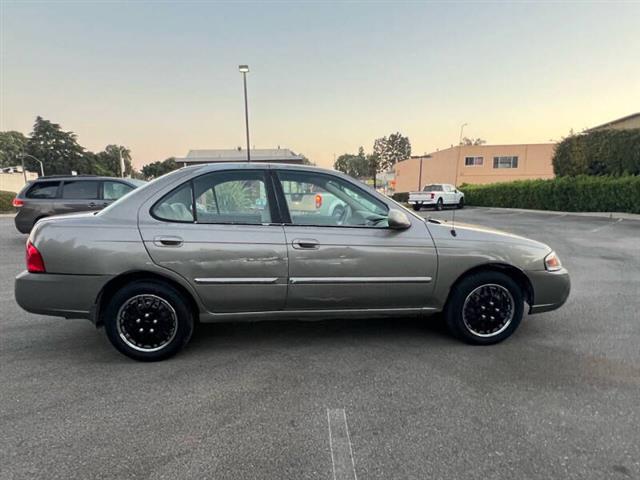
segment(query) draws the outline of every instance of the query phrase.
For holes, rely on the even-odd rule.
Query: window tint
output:
[[[326,175],[304,172],[291,172],[281,171],[278,175],[293,225],[349,226],[376,227],[387,227],[386,221],[388,210],[385,204],[379,201],[371,195],[351,184],[339,178]]]
[[[60,182],[56,181],[40,181],[42,182],[37,182],[31,187],[26,195],[27,198],[42,199],[55,198],[57,194],[58,187]]]
[[[194,220],[192,205],[193,201],[191,183],[189,182],[170,193],[154,206],[151,213],[156,217],[162,220],[181,222],[193,222]]]
[[[62,198],[67,199],[98,199],[98,189],[99,181],[76,180],[71,181],[64,181]]]
[[[103,199],[108,200],[115,200],[120,198],[133,189],[134,188],[130,186],[121,182],[105,181],[103,184]]]
[[[194,180],[196,216],[198,223],[225,223],[248,224],[260,224],[271,223],[271,212],[263,172],[241,171],[235,172],[217,172],[202,176]]]

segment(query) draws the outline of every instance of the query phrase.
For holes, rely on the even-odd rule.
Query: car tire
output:
[[[448,329],[453,335],[469,344],[486,345],[498,343],[509,337],[517,328],[521,322],[524,310],[524,298],[522,290],[514,280],[504,273],[493,271],[486,271],[471,274],[464,278],[455,285],[451,292],[445,308],[444,316]]]
[[[414,211],[420,211],[421,207],[421,205],[417,204],[413,204],[412,207]]]
[[[439,198],[437,201],[435,208],[438,212],[439,211],[443,210],[443,202],[442,198]]]
[[[458,203],[457,208],[459,209],[463,209],[464,207],[464,198],[461,198]]]
[[[189,304],[182,294],[173,287],[160,281],[146,280],[137,280],[126,285],[116,292],[107,303],[103,318],[107,337],[117,350],[130,358],[141,361],[157,361],[166,359],[178,353],[190,340],[194,329],[194,316]]]

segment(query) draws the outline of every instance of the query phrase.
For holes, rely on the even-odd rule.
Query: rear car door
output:
[[[55,200],[54,204],[55,214],[60,214],[86,211],[99,210],[103,207],[99,195],[100,180],[74,179],[72,180],[67,180],[63,181],[61,198]]]
[[[155,263],[175,272],[191,283],[208,310],[215,313],[276,311],[284,308],[286,298],[288,261],[283,227],[280,222],[275,197],[265,170],[237,169],[208,173],[187,181],[158,199],[146,203],[139,212],[139,227],[146,248]]]
[[[113,180],[106,180],[102,182],[101,193],[101,203],[104,208],[109,205],[118,199],[130,192],[134,187],[130,185],[120,181]]]
[[[285,233],[289,255],[289,287],[286,309],[291,310],[382,309],[418,308],[428,306],[437,267],[437,257],[434,245],[426,226],[420,219],[411,216],[411,227],[405,230],[394,230],[386,227],[387,205],[362,188],[338,176],[318,172],[283,169],[277,172],[279,200],[285,209]],[[344,206],[340,216],[323,211],[296,210],[295,195],[287,195],[287,191],[310,191],[340,200]]]

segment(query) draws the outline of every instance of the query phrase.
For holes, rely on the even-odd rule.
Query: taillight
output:
[[[26,247],[26,260],[27,270],[31,273],[45,273],[45,268],[43,259],[40,253],[34,245],[28,240]]]
[[[434,199],[435,198],[435,194],[433,193],[430,194],[431,199]]]
[[[315,197],[315,206],[317,209],[321,208],[323,199],[322,200],[322,195],[318,194],[316,194]]]
[[[16,198],[13,199],[12,203],[13,207],[17,207],[15,208],[21,207],[24,205],[24,201],[23,200],[16,197]]]

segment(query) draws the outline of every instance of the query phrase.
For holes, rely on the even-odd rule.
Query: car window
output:
[[[194,222],[193,207],[193,199],[191,182],[188,182],[177,189],[171,192],[158,202],[151,210],[152,215],[159,219],[168,221],[179,222]]]
[[[104,181],[103,184],[103,199],[108,200],[115,200],[120,198],[133,189],[133,187],[129,185],[120,182],[108,181]]]
[[[428,192],[442,191],[443,190],[442,185],[430,184],[432,185],[426,185],[423,189],[423,191]]]
[[[271,208],[268,198],[264,173],[253,171],[238,171],[236,172],[216,172],[199,177],[194,180],[196,217],[199,223],[271,224]]]
[[[278,176],[293,225],[339,226],[348,227],[358,226],[365,227],[385,227],[388,210],[385,204],[363,190],[340,178],[311,172],[278,172]]]
[[[57,194],[58,189],[60,182],[58,181],[42,181],[34,184],[28,191],[26,195],[27,198],[38,199],[46,199],[55,198]]]
[[[62,198],[67,199],[98,199],[98,187],[99,183],[98,181],[76,180],[64,181],[63,188]]]

